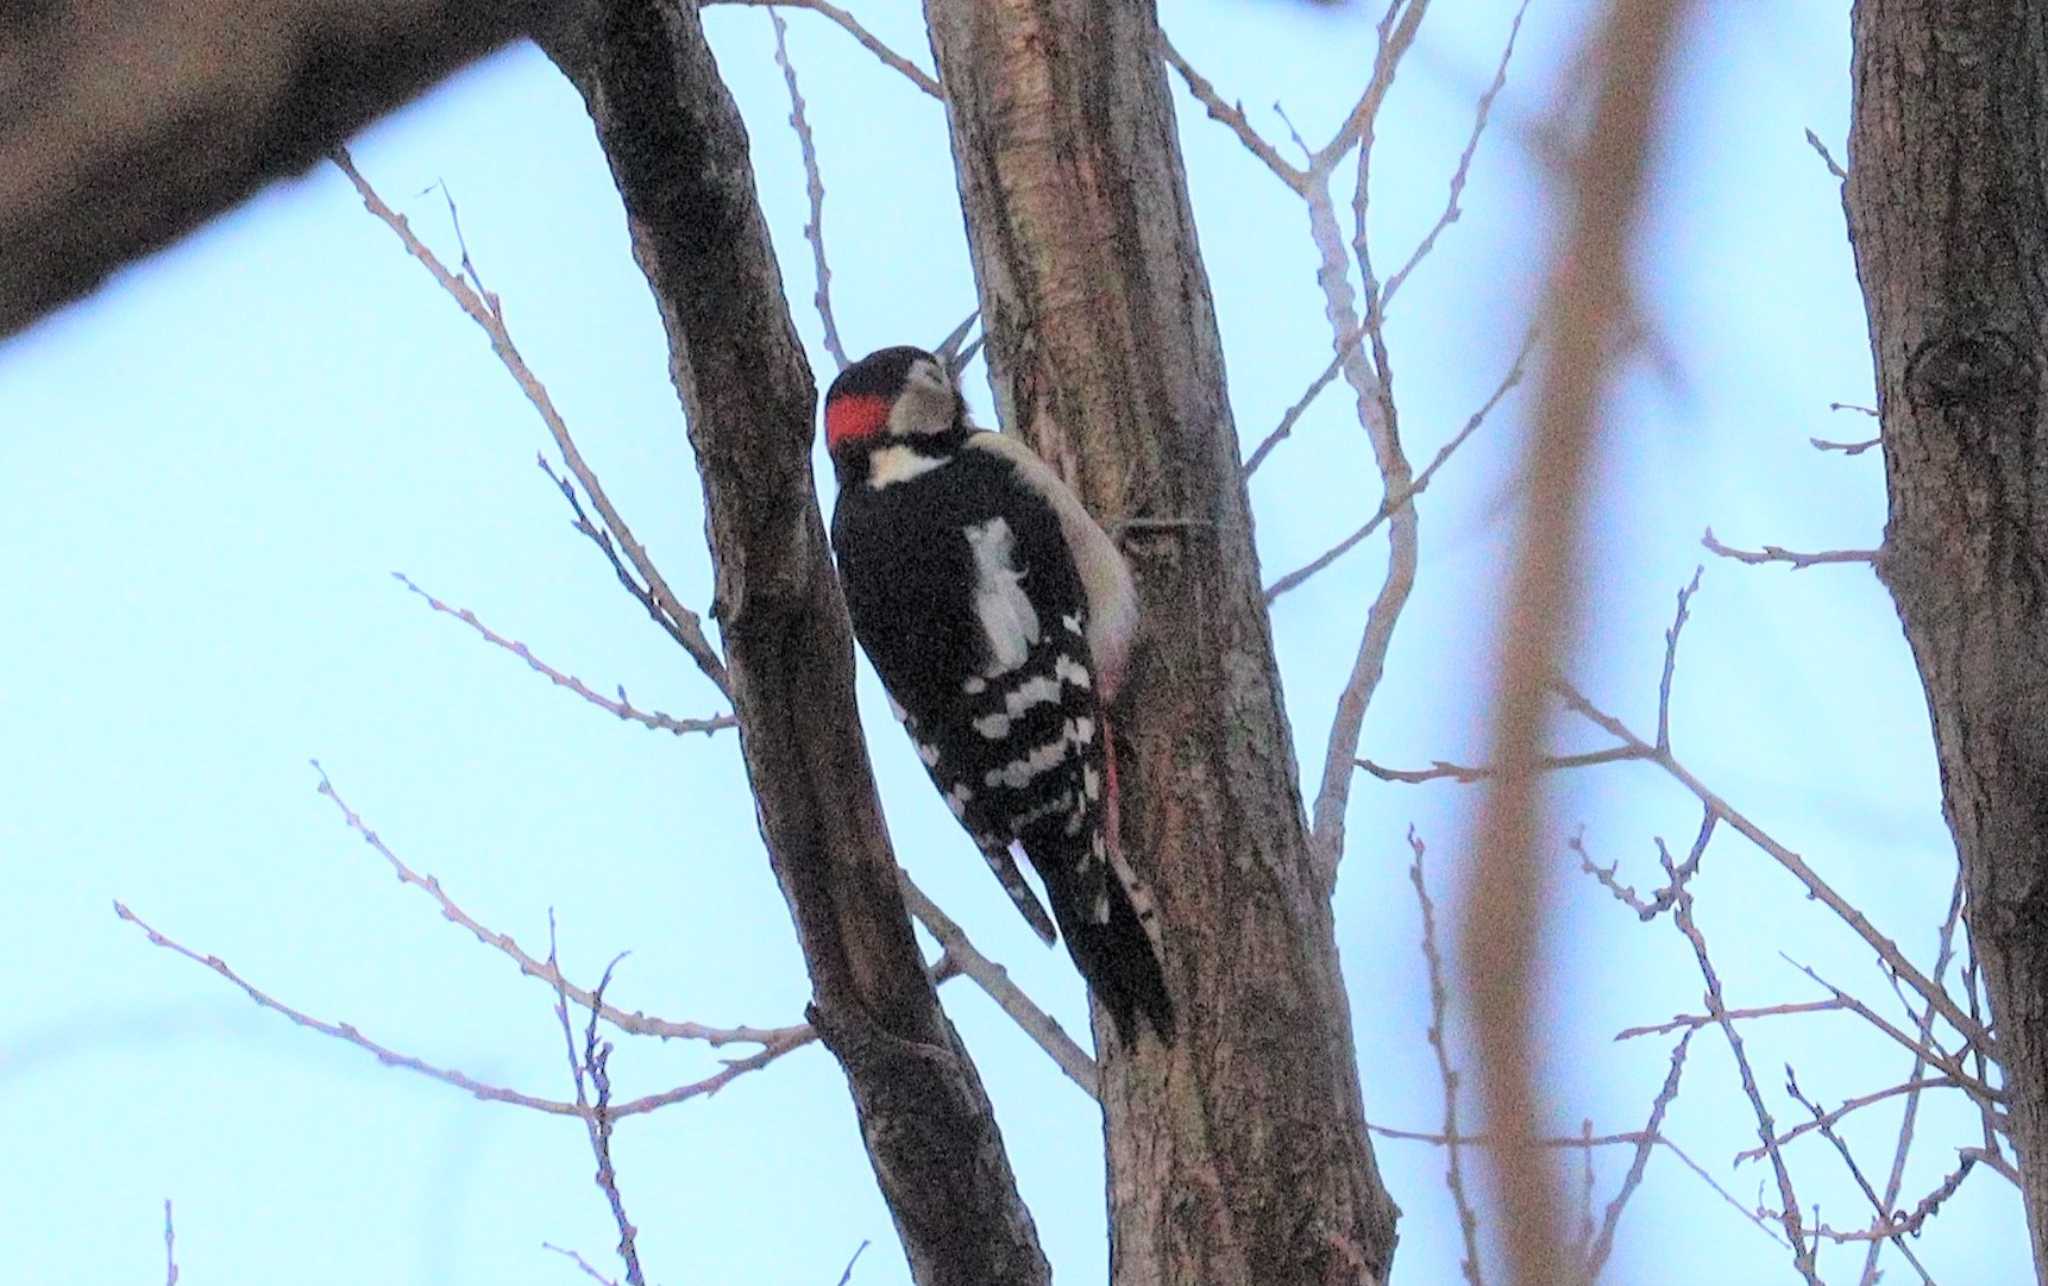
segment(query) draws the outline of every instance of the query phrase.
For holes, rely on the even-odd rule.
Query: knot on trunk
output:
[[[1932,410],[1956,407],[2006,415],[2033,404],[2038,395],[2039,374],[2028,348],[2006,332],[1991,328],[1977,328],[1944,334],[1926,340],[1909,358],[1904,386],[1915,409]]]

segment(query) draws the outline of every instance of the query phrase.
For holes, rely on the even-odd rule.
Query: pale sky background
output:
[[[717,695],[618,585],[532,462],[546,435],[477,332],[326,165],[261,196],[0,349],[0,595],[0,934],[0,1264],[20,1283],[161,1281],[161,1200],[173,1197],[185,1283],[568,1283],[581,1278],[543,1239],[618,1271],[581,1124],[473,1099],[286,1023],[113,917],[113,899],[293,1005],[488,1081],[558,1098],[570,1092],[550,995],[399,884],[315,791],[314,756],[366,822],[477,917],[544,952],[549,907],[579,979],[630,948],[611,994],[625,1007],[719,1024],[796,1022],[808,992],[786,910],[763,857],[733,736],[679,740],[607,718],[404,592],[395,569],[593,684],[681,716],[717,712]],[[1809,125],[1842,154],[1849,96],[1847,6],[1795,0],[1713,0],[1688,36],[1639,259],[1659,361],[1636,361],[1611,417],[1578,677],[1594,696],[1649,729],[1664,628],[1709,522],[1731,544],[1867,548],[1884,521],[1881,461],[1816,453],[1807,437],[1867,437],[1869,422],[1827,404],[1870,400],[1869,352],[1835,183],[1801,137]],[[611,494],[687,602],[709,600],[699,492],[655,314],[580,100],[534,49],[485,61],[356,141],[361,169],[452,260],[445,182],[478,265]],[[1920,688],[1887,597],[1865,569],[1760,570],[1713,563],[1684,641],[1674,718],[1682,758],[1928,962],[1954,871]],[[860,1286],[909,1280],[833,1061],[813,1046],[704,1100],[621,1125],[615,1154],[651,1281],[831,1284],[861,1241]],[[1569,834],[1643,889],[1658,884],[1652,836],[1689,843],[1697,806],[1653,769],[1618,767],[1558,779],[1554,972],[1544,1014],[1559,1129],[1636,1130],[1665,1071],[1669,1038],[1613,1044],[1616,1030],[1700,1007],[1701,982],[1668,919],[1644,927],[1576,871]],[[974,302],[942,110],[813,13],[791,13],[791,39],[824,166],[834,296],[849,349],[937,340]],[[1389,333],[1409,450],[1425,461],[1496,383],[1522,331],[1553,213],[1535,142],[1546,112],[1584,98],[1568,64],[1591,4],[1537,0],[1455,226],[1394,306]],[[1363,754],[1401,766],[1476,755],[1525,385],[1423,499],[1421,576],[1365,730]],[[1418,827],[1444,901],[1461,871],[1469,788],[1359,781],[1336,911],[1372,1121],[1427,1131],[1441,1121],[1404,831]],[[1181,135],[1247,451],[1329,356],[1300,204],[1181,93]],[[990,1088],[1017,1173],[1060,1282],[1102,1282],[1106,1266],[1097,1111],[969,984],[943,990]],[[1274,100],[1318,143],[1364,84],[1376,9],[1220,0],[1162,6],[1174,41],[1287,152]],[[1513,7],[1495,1],[1435,8],[1379,124],[1373,233],[1381,261],[1398,262],[1434,217]],[[1733,1005],[1816,998],[1781,950],[1898,1014],[1871,955],[1758,851],[1724,832],[1693,889]],[[1083,993],[1064,955],[1037,946],[926,782],[868,676],[860,691],[896,848],[934,897],[1085,1041]],[[1662,1150],[1623,1220],[1608,1282],[1725,1283],[1790,1279],[1789,1255]],[[1379,501],[1368,451],[1340,385],[1323,398],[1251,486],[1267,580],[1350,531]],[[801,331],[816,341],[802,179],[765,12],[720,7],[706,21],[752,132],[754,162]],[[1273,614],[1301,767],[1310,782],[1386,548],[1371,541]],[[1750,1057],[1781,1126],[1803,1116],[1782,1091],[1784,1063],[1826,1104],[1901,1081],[1910,1059],[1850,1019],[1828,1016],[1750,1025]],[[1764,1167],[1730,1162],[1756,1135],[1722,1038],[1701,1032],[1666,1130],[1745,1205],[1777,1198]],[[1914,1247],[1937,1282],[2014,1283],[2028,1278],[2021,1210],[2005,1181],[1980,1168]],[[1381,1141],[1378,1159],[1403,1210],[1398,1282],[1459,1280],[1440,1149]],[[1977,1136],[1954,1092],[1927,1098],[1906,1193],[1917,1198]],[[1835,1226],[1865,1226],[1868,1211],[1825,1142],[1790,1147],[1802,1201]],[[705,1049],[628,1041],[611,1059],[622,1097],[693,1080],[717,1066]],[[1897,1102],[1855,1116],[1845,1133],[1881,1184]],[[913,5],[857,6],[891,45],[930,65]],[[1593,1198],[1604,1207],[1629,1160],[1621,1148],[1597,1156]],[[1855,1280],[1862,1247],[1825,1251],[1827,1280]],[[1918,1280],[1895,1253],[1886,1280]]]

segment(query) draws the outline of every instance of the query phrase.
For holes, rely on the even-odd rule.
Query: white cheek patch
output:
[[[976,573],[975,606],[988,648],[990,678],[1022,666],[1040,637],[1039,616],[1021,585],[1025,574],[1016,567],[1014,535],[1005,519],[998,517],[981,524],[968,526],[964,532],[974,557]]]
[[[920,477],[948,464],[948,458],[925,455],[906,446],[884,446],[873,451],[869,457],[868,485],[871,489],[878,490]]]

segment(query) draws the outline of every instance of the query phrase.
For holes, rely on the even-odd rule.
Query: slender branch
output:
[[[1916,1096],[1923,1090],[1939,1088],[1962,1088],[1946,1076],[1917,1079],[1846,1099],[1834,1109],[1824,1112],[1805,1103],[1816,1119],[1798,1124],[1776,1137],[1775,1142],[1780,1147],[1817,1130],[1826,1136],[1836,1123],[1857,1110],[1902,1095]],[[1765,1155],[1761,1146],[1737,1152],[1734,1159],[1737,1164],[1759,1160]]]
[[[1626,1204],[1640,1184],[1654,1145],[1661,1140],[1662,1123],[1670,1105],[1676,1099],[1693,1031],[1688,1030],[1673,1044],[1666,1077],[1653,1099],[1647,1121],[1637,1140],[1629,1169],[1617,1193],[1605,1208],[1600,1229],[1587,1255],[1587,1277],[1589,1282],[1597,1280],[1611,1254],[1615,1234]]]
[[[1959,1059],[1947,1054],[1934,1045],[1920,1043],[1851,994],[1824,979],[1815,971],[1781,952],[1781,957],[1831,993],[1836,1000],[1904,1048],[1941,1070],[1953,1083],[1983,1104],[2005,1102],[2006,1094],[1967,1072]]]
[[[1492,81],[1478,99],[1472,128],[1453,173],[1444,210],[1407,259],[1388,280],[1380,293],[1379,310],[1384,313],[1403,284],[1433,249],[1441,233],[1462,216],[1460,201],[1479,144],[1495,100],[1506,84],[1508,69],[1530,0],[1522,0],[1516,10]]]
[[[1461,1266],[1466,1281],[1473,1286],[1482,1286],[1476,1217],[1465,1186],[1459,1148],[1458,1111],[1459,1074],[1450,1061],[1446,1043],[1447,1008],[1442,957],[1438,946],[1434,906],[1424,879],[1425,844],[1411,824],[1407,836],[1414,858],[1408,871],[1418,899],[1422,924],[1421,949],[1427,968],[1431,1019],[1425,1035],[1436,1060],[1443,1100],[1443,1136],[1446,1141],[1446,1184],[1453,1199],[1464,1248]]]
[[[820,14],[840,27],[885,65],[898,72],[932,98],[943,101],[944,95],[939,82],[908,59],[897,53],[863,26],[846,10],[825,0],[699,0],[700,5],[707,7],[712,4],[731,4],[773,8],[782,7],[807,10]]]
[[[1311,156],[1311,170],[1326,173],[1356,144],[1369,154],[1379,110],[1392,86],[1401,61],[1411,46],[1428,7],[1429,0],[1391,0],[1377,27],[1378,43],[1372,73],[1361,98],[1328,143]]]
[[[1813,1118],[1812,1123],[1834,1148],[1853,1180],[1872,1206],[1878,1222],[1888,1222],[1889,1213],[1884,1201],[1869,1182],[1848,1146],[1832,1127],[1840,1114],[1825,1113],[1799,1089],[1793,1067],[1786,1065],[1786,1085],[1788,1094],[1806,1108]],[[1893,1241],[1922,1279],[1923,1286],[1934,1286],[1933,1281],[1907,1243],[1903,1233],[1894,1233]],[[1872,1252],[1876,1252],[1880,1243],[1872,1242]]]
[[[1829,411],[1848,411],[1858,413],[1871,418],[1879,418],[1879,413],[1876,408],[1865,405],[1836,401],[1829,403]]]
[[[610,1104],[611,1087],[607,1064],[613,1045],[598,1042],[596,1010],[623,955],[614,958],[606,967],[595,991],[598,1003],[590,1012],[580,1057],[569,1017],[569,999],[565,989],[558,988],[556,1011],[563,1033],[578,1106],[585,1109],[583,1116],[597,1169],[593,1179],[606,1198],[620,1236],[616,1249],[626,1268],[626,1279],[630,1286],[645,1286],[637,1255],[636,1230],[625,1209],[610,1151],[613,1120]],[[557,965],[555,925],[552,910],[549,917],[549,965]],[[586,1095],[586,1079],[595,1092],[594,1102]]]
[[[985,991],[1082,1091],[1092,1098],[1097,1096],[1097,1070],[1094,1061],[1063,1030],[1051,1016],[1038,1006],[1010,978],[1006,969],[977,950],[960,927],[912,881],[907,872],[900,872],[900,884],[907,909],[933,936],[957,970]]]
[[[1812,437],[1809,441],[1817,450],[1828,451],[1837,451],[1848,456],[1859,455],[1881,445],[1881,437],[1849,442]]]
[[[608,1286],[617,1286],[617,1280],[605,1276],[578,1251],[542,1241],[542,1248],[553,1252],[574,1262],[587,1277]]]
[[[1304,191],[1307,183],[1307,174],[1281,157],[1276,149],[1251,126],[1241,106],[1225,103],[1212,83],[1198,73],[1162,33],[1160,43],[1163,58],[1182,78],[1192,96],[1204,106],[1210,118],[1230,128],[1248,150],[1271,170],[1282,183],[1298,193]]]
[[[217,956],[202,955],[163,935],[118,900],[112,903],[117,916],[141,929],[152,944],[175,953],[211,970],[235,986],[259,1006],[280,1014],[296,1025],[339,1039],[365,1050],[384,1065],[410,1070],[467,1092],[480,1100],[504,1102],[555,1115],[580,1115],[576,1104],[537,1097],[479,1081],[457,1070],[439,1067],[389,1048],[369,1038],[351,1024],[325,1022],[273,998],[243,978]]]
[[[393,231],[407,250],[489,338],[494,352],[538,412],[567,465],[642,578],[665,618],[665,624],[707,677],[723,692],[729,686],[725,665],[702,632],[700,617],[677,599],[646,552],[610,502],[590,467],[586,464],[544,385],[526,364],[503,321],[496,295],[480,295],[470,284],[449,271],[412,230],[408,221],[388,206],[356,168],[346,148],[340,148],[330,157],[358,192],[367,209]]]
[[[1738,1200],[1699,1163],[1668,1137],[1638,1130],[1599,1135],[1553,1136],[1513,1140],[1516,1146],[1536,1146],[1551,1149],[1587,1149],[1648,1143],[1667,1150],[1716,1193],[1733,1209],[1775,1241],[1784,1244],[1778,1233]],[[1453,1142],[1462,1147],[1499,1147],[1504,1141],[1493,1133],[1465,1133],[1452,1138],[1438,1132],[1413,1130],[1367,1123],[1367,1131],[1384,1138],[1448,1147]]]
[[[848,1286],[852,1278],[853,1270],[859,1259],[870,1243],[864,1238],[847,1262],[841,1276],[838,1280],[837,1286]]]
[[[1908,1093],[1902,1115],[1892,1163],[1880,1204],[1880,1213],[1894,1210],[1903,1185],[1904,1171],[1914,1138],[1921,1096],[1917,1088]],[[1948,911],[1938,934],[1937,956],[1930,977],[1938,986],[1953,957],[1955,935],[1961,918],[1964,890],[1964,871],[1958,862]],[[1868,1250],[1860,1281],[1862,1286],[1875,1286],[1884,1243],[1874,1241]],[[1917,1033],[1918,1042],[1926,1046],[1933,1041],[1934,1010],[1931,1006],[1922,1010]],[[1926,1065],[1925,1056],[1916,1050],[1906,1079],[1908,1083],[1919,1082]]]
[[[786,42],[787,27],[778,9],[770,6],[769,11],[776,38],[776,60],[783,73],[791,104],[789,121],[796,135],[806,177],[806,188],[810,215],[803,232],[812,249],[816,284],[814,302],[822,323],[824,347],[842,371],[849,363],[838,333],[830,296],[831,274],[827,260],[822,233],[824,190],[813,134],[809,124],[795,69],[789,57]]]
[[[1846,182],[1849,175],[1837,162],[1827,146],[1812,128],[1807,127],[1804,134],[1805,139],[1809,145],[1820,157],[1833,177],[1839,181]]]
[[[552,990],[563,991],[580,1006],[594,1011],[621,1031],[664,1039],[698,1040],[715,1047],[736,1042],[769,1046],[784,1045],[801,1033],[808,1037],[809,1027],[756,1028],[752,1027],[718,1028],[692,1022],[663,1019],[638,1012],[627,1013],[568,981],[550,960],[537,959],[512,936],[483,924],[452,899],[435,876],[421,874],[404,862],[340,795],[317,760],[309,761],[321,778],[316,791],[330,800],[341,814],[345,824],[387,863],[402,884],[419,890],[435,902],[445,919],[471,933],[481,943],[501,953],[518,965],[523,975],[543,981]]]
[[[1789,1002],[1775,1005],[1729,1009],[1719,1016],[1699,1014],[1681,1014],[1664,1023],[1626,1028],[1613,1037],[1619,1041],[1682,1030],[1689,1031],[1724,1020],[1743,1021],[1766,1017],[1788,1016],[1845,1010],[1847,1006],[1835,1000]]]
[[[1938,1212],[1940,1206],[1954,1195],[1976,1164],[1991,1159],[1977,1149],[1959,1149],[1959,1165],[1909,1212],[1895,1213],[1894,1217],[1863,1231],[1840,1231],[1823,1224],[1815,1225],[1814,1236],[1839,1244],[1845,1244],[1890,1239],[1902,1235],[1917,1235],[1928,1219]]]
[[[1709,527],[1701,540],[1704,547],[1714,554],[1752,565],[1787,563],[1794,570],[1802,570],[1816,565],[1846,563],[1873,564],[1880,553],[1876,550],[1834,550],[1806,553],[1791,551],[1777,545],[1765,545],[1759,550],[1746,550],[1725,546],[1717,538]]]
[[[166,1286],[177,1286],[179,1279],[179,1271],[175,1256],[175,1240],[172,1199],[167,1196],[164,1200],[164,1218],[165,1280]]]
[[[1278,444],[1290,436],[1296,423],[1318,396],[1334,379],[1346,361],[1366,338],[1364,327],[1359,327],[1346,339],[1341,342],[1322,372],[1314,378],[1297,400],[1283,415],[1277,426],[1260,441],[1241,468],[1242,476],[1249,478]]]
[[[1710,959],[1707,944],[1692,915],[1693,894],[1680,884],[1672,922],[1691,945],[1706,988],[1706,1009],[1723,1033],[1735,1062],[1742,1088],[1752,1107],[1764,1153],[1769,1157],[1783,1206],[1779,1216],[1793,1254],[1794,1268],[1810,1286],[1820,1286],[1813,1249],[1807,1244],[1791,1174],[1776,1141],[1776,1127],[1771,1113],[1764,1101],[1749,1062],[1741,1035],[1728,1017],[1721,982]],[[1665,866],[1674,883],[1678,885],[1676,869],[1666,858]]]
[[[644,711],[632,705],[621,687],[616,701],[592,690],[576,677],[559,671],[534,656],[525,644],[499,635],[468,610],[455,608],[423,589],[402,572],[393,571],[392,576],[410,591],[420,597],[436,612],[450,616],[468,626],[487,642],[517,657],[557,686],[565,688],[623,721],[637,722],[651,729],[670,732],[678,736],[694,733],[708,734],[736,726],[737,720],[729,714],[703,719],[679,719],[659,711]]]
[[[1394,513],[1427,489],[1438,470],[1483,424],[1507,393],[1521,383],[1525,373],[1525,363],[1533,347],[1536,331],[1532,328],[1525,337],[1521,348],[1507,371],[1483,404],[1437,452],[1426,467],[1417,474],[1413,483],[1388,496],[1374,514],[1360,527],[1317,558],[1279,578],[1265,589],[1265,599],[1269,605],[1280,596],[1295,589],[1328,567],[1369,536]]]

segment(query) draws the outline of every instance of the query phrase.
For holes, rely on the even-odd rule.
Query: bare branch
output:
[[[1391,0],[1377,27],[1378,44],[1372,74],[1360,99],[1328,144],[1311,156],[1311,170],[1327,173],[1355,143],[1361,146],[1362,153],[1369,154],[1378,112],[1392,86],[1400,63],[1410,47],[1427,11],[1429,0]]]
[[[1707,1012],[1723,1032],[1735,1061],[1742,1087],[1756,1117],[1758,1133],[1765,1155],[1769,1158],[1783,1205],[1779,1216],[1793,1254],[1794,1266],[1809,1286],[1820,1286],[1813,1249],[1806,1243],[1798,1202],[1790,1173],[1776,1141],[1776,1130],[1772,1114],[1763,1100],[1736,1025],[1728,1019],[1720,979],[1710,959],[1707,944],[1692,915],[1693,895],[1677,880],[1677,871],[1666,857],[1665,866],[1678,890],[1673,923],[1693,948],[1696,962],[1708,989],[1705,996]]]
[[[1889,1213],[1885,1204],[1863,1173],[1852,1152],[1833,1127],[1840,1113],[1825,1113],[1799,1089],[1793,1068],[1787,1063],[1786,1070],[1787,1092],[1813,1115],[1812,1123],[1833,1146],[1854,1181],[1870,1203],[1879,1222],[1888,1221]],[[1894,1233],[1893,1242],[1921,1277],[1924,1286],[1934,1286],[1933,1281],[1907,1243],[1903,1233]],[[1879,1243],[1873,1242],[1872,1247],[1875,1253]]]
[[[165,1276],[166,1286],[178,1286],[179,1272],[175,1257],[175,1238],[173,1218],[172,1200],[168,1196],[164,1200],[164,1238],[166,1271]]]
[[[943,101],[944,94],[938,81],[906,58],[900,55],[866,29],[847,11],[825,0],[698,0],[703,5],[728,3],[771,8],[782,7],[807,10],[820,14],[839,26],[885,65],[898,72],[931,97]]]
[[[659,711],[642,711],[627,700],[622,686],[616,701],[589,689],[580,679],[557,670],[534,656],[525,644],[499,635],[478,619],[471,610],[454,608],[423,589],[402,572],[394,571],[391,575],[413,593],[425,600],[432,610],[452,617],[467,625],[489,643],[514,655],[555,684],[625,721],[637,722],[651,729],[671,732],[679,736],[694,733],[708,734],[736,726],[737,720],[730,714],[703,719],[678,719]]]
[[[1341,342],[1325,368],[1309,385],[1298,399],[1283,415],[1278,425],[1261,440],[1242,466],[1242,476],[1249,478],[1278,444],[1291,435],[1295,424],[1322,391],[1333,381],[1345,362],[1366,338],[1365,328],[1359,327],[1346,339]]]
[[[331,800],[348,826],[389,865],[401,883],[419,890],[436,902],[444,918],[471,933],[481,943],[501,953],[518,965],[524,975],[540,980],[554,990],[564,992],[580,1006],[592,1010],[622,1031],[664,1039],[698,1040],[715,1047],[734,1042],[759,1044],[768,1047],[786,1045],[801,1033],[808,1039],[808,1026],[772,1028],[720,1028],[653,1017],[640,1012],[626,1013],[566,980],[550,959],[538,960],[510,935],[495,930],[473,917],[446,893],[437,877],[416,872],[389,847],[342,798],[317,760],[309,761],[321,778],[317,792]]]
[[[1894,1209],[1903,1185],[1904,1171],[1914,1138],[1921,1093],[1917,1088],[1908,1093],[1902,1116],[1891,1167],[1879,1206],[1881,1213]],[[1958,862],[1949,908],[1938,934],[1937,956],[1930,977],[1939,986],[1954,955],[1955,934],[1960,924],[1964,893],[1964,871]],[[1875,1286],[1884,1243],[1874,1241],[1868,1250],[1860,1286]],[[1922,1011],[1916,1035],[1920,1045],[1931,1044],[1935,1010],[1930,1006]],[[1906,1078],[1909,1084],[1919,1081],[1926,1066],[1925,1057],[1916,1051]]]
[[[578,1251],[542,1241],[542,1248],[553,1252],[573,1261],[588,1278],[608,1286],[618,1286],[616,1279],[606,1277]]]
[[[1387,281],[1379,299],[1379,312],[1384,313],[1405,281],[1433,249],[1441,233],[1462,216],[1460,201],[1478,145],[1488,122],[1494,101],[1506,84],[1507,72],[1530,0],[1521,0],[1514,15],[1493,80],[1478,99],[1473,125],[1450,182],[1448,198],[1444,210],[1407,259]]]
[[[1388,496],[1375,513],[1366,523],[1309,563],[1280,577],[1265,589],[1265,598],[1269,605],[1281,595],[1295,589],[1328,567],[1373,533],[1389,516],[1425,491],[1442,465],[1479,429],[1506,394],[1524,379],[1526,360],[1533,346],[1536,333],[1533,328],[1527,335],[1512,364],[1484,403],[1438,451],[1410,485]]]
[[[1823,1112],[1796,1092],[1796,1080],[1793,1081],[1794,1096],[1807,1106],[1815,1119],[1797,1125],[1776,1137],[1775,1142],[1781,1147],[1817,1130],[1828,1137],[1833,1126],[1846,1116],[1860,1109],[1902,1095],[1917,1095],[1924,1090],[1938,1088],[1961,1088],[1946,1076],[1917,1079],[1846,1099],[1835,1109]],[[1738,1152],[1734,1158],[1737,1164],[1759,1160],[1766,1154],[1760,1146]]]
[[[1860,404],[1848,403],[1836,401],[1829,403],[1829,411],[1848,411],[1862,414],[1871,418],[1879,418],[1879,413],[1876,408]]]
[[[1967,1072],[1959,1059],[1947,1054],[1931,1043],[1920,1043],[1851,994],[1829,982],[1809,967],[1780,952],[1781,957],[1832,994],[1836,1000],[1904,1048],[1941,1070],[1953,1083],[1984,1103],[2004,1103],[2006,1094]]]
[[[1205,108],[1209,116],[1232,130],[1251,153],[1268,167],[1283,184],[1298,192],[1304,191],[1307,180],[1305,172],[1291,165],[1250,124],[1240,105],[1225,104],[1212,83],[1197,73],[1162,32],[1160,45],[1163,58],[1182,77],[1190,92]]]
[[[551,1114],[573,1116],[581,1114],[575,1104],[541,1098],[481,1082],[457,1070],[442,1068],[396,1051],[365,1036],[351,1024],[326,1022],[278,1001],[248,982],[217,956],[202,955],[163,935],[117,900],[113,904],[116,916],[141,928],[153,945],[169,950],[207,968],[233,984],[259,1006],[280,1014],[296,1025],[348,1042],[370,1053],[383,1065],[407,1069],[458,1088],[481,1100],[504,1102]]]
[[[1827,146],[1812,128],[1808,127],[1805,131],[1805,138],[1810,147],[1818,154],[1831,174],[1839,181],[1846,182],[1849,175],[1837,162]]]
[[[450,272],[412,230],[407,220],[387,205],[355,167],[345,147],[332,153],[333,161],[349,179],[370,212],[392,229],[408,252],[424,266],[440,286],[489,337],[494,352],[540,415],[567,465],[647,585],[675,637],[710,680],[724,692],[729,686],[725,666],[703,633],[700,618],[677,599],[646,552],[610,502],[590,467],[586,464],[544,385],[525,363],[503,321],[496,295],[482,296],[465,281]]]
[[[846,1286],[850,1283],[855,1265],[870,1243],[864,1239],[850,1257],[836,1286]]]
[[[1721,544],[1709,527],[1702,538],[1702,543],[1711,553],[1751,565],[1786,563],[1795,571],[1822,564],[1850,563],[1873,564],[1880,553],[1876,550],[1838,550],[1803,553],[1791,551],[1775,545],[1766,545],[1755,551],[1738,549]]]
[[[1917,1235],[1928,1219],[1938,1212],[1939,1207],[1955,1194],[1976,1164],[1990,1159],[1977,1149],[1959,1149],[1960,1164],[1909,1212],[1895,1213],[1892,1218],[1863,1231],[1844,1232],[1823,1224],[1815,1226],[1814,1236],[1839,1244],[1891,1239],[1900,1235]]]
[[[1681,1014],[1664,1023],[1627,1028],[1617,1033],[1614,1039],[1619,1041],[1683,1030],[1689,1031],[1725,1020],[1740,1021],[1766,1017],[1787,1016],[1846,1010],[1846,1006],[1838,1000],[1790,1002],[1775,1005],[1727,1009],[1719,1016],[1699,1014]]]
[[[1097,1097],[1097,1070],[1093,1059],[1064,1032],[1053,1018],[1033,1002],[1009,977],[1007,971],[975,948],[962,929],[913,882],[907,872],[900,872],[900,883],[907,909],[933,936],[958,971],[983,989],[1086,1095]]]
[[[1611,1254],[1614,1237],[1627,1202],[1640,1184],[1654,1145],[1660,1140],[1662,1123],[1670,1105],[1677,1096],[1692,1031],[1687,1030],[1673,1046],[1666,1077],[1653,1099],[1648,1119],[1637,1141],[1629,1170],[1615,1196],[1606,1206],[1599,1232],[1587,1254],[1587,1276],[1589,1281],[1597,1280]]]
[[[812,130],[809,125],[793,62],[789,58],[786,42],[786,25],[778,9],[770,6],[769,11],[776,38],[776,61],[783,72],[791,104],[789,121],[796,135],[805,172],[810,215],[803,232],[813,251],[816,286],[814,302],[822,323],[824,346],[842,371],[849,363],[838,333],[830,299],[830,271],[823,242],[822,217],[825,193]]]
[[[1813,437],[1808,440],[1815,449],[1825,451],[1837,451],[1848,456],[1858,455],[1881,445],[1883,439],[1877,438],[1848,442]]]
[[[1421,947],[1427,969],[1431,1018],[1426,1034],[1437,1064],[1443,1099],[1443,1136],[1446,1142],[1446,1184],[1452,1196],[1464,1247],[1461,1269],[1470,1286],[1482,1286],[1476,1217],[1466,1190],[1459,1152],[1458,1107],[1459,1074],[1451,1064],[1445,1041],[1447,1009],[1442,958],[1438,947],[1434,909],[1424,878],[1425,844],[1411,824],[1407,836],[1414,858],[1408,871],[1419,902],[1422,928]]]
[[[622,955],[614,958],[606,967],[594,993],[597,1001],[589,1015],[580,1057],[570,1023],[567,991],[558,987],[556,1011],[564,1035],[578,1106],[587,1109],[582,1113],[597,1168],[593,1180],[605,1196],[620,1236],[616,1249],[626,1268],[626,1279],[630,1286],[645,1286],[637,1255],[636,1230],[624,1208],[609,1147],[613,1128],[608,1060],[613,1047],[597,1040],[598,1008]],[[550,911],[550,966],[557,965],[554,917]],[[586,1094],[586,1080],[595,1093],[594,1102]]]

